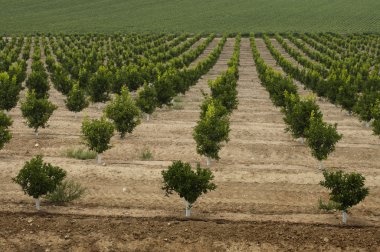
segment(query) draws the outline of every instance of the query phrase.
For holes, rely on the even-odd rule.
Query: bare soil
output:
[[[167,217],[138,218],[125,216],[121,217],[108,216],[106,217],[79,215],[52,214],[43,212],[37,214],[21,212],[17,213],[1,212],[0,225],[9,227],[0,231],[0,246],[4,246],[6,251],[162,251],[283,251],[313,251],[317,250],[324,251],[377,251],[379,243],[377,239],[380,235],[379,229],[374,227],[360,227],[356,226],[340,227],[323,224],[309,224],[266,222],[254,222],[200,219],[190,219]]]
[[[232,114],[230,142],[222,149],[220,161],[211,163],[211,168],[215,175],[216,190],[200,198],[193,207],[193,219],[184,219],[184,202],[177,196],[166,197],[161,189],[161,171],[174,161],[179,159],[193,163],[200,162],[205,166],[205,159],[196,154],[192,131],[199,117],[199,106],[202,100],[201,90],[208,91],[207,81],[215,78],[227,68],[227,62],[232,55],[234,39],[228,40],[217,63],[182,99],[183,110],[161,109],[156,111],[150,121],[145,121],[131,134],[122,140],[116,135],[112,140],[113,148],[103,155],[105,165],[97,166],[95,160],[82,161],[65,157],[64,152],[68,149],[82,146],[80,129],[83,116],[94,118],[103,115],[95,103],[78,115],[78,119],[64,107],[64,96],[52,88],[49,99],[60,107],[51,118],[49,127],[41,130],[37,148],[33,131],[25,125],[18,105],[10,114],[14,120],[12,140],[0,153],[0,251],[179,251],[228,251],[319,250],[378,251],[380,240],[379,228],[380,224],[380,140],[358,122],[357,118],[348,116],[333,105],[320,101],[321,108],[327,121],[338,122],[338,130],[345,135],[333,155],[324,163],[328,167],[335,167],[348,171],[359,171],[367,177],[366,184],[370,190],[370,195],[350,212],[347,226],[340,225],[341,217],[339,212],[326,213],[318,209],[318,198],[328,199],[327,191],[319,185],[322,175],[318,169],[318,162],[312,158],[308,147],[292,139],[291,135],[285,132],[281,111],[273,106],[265,89],[261,86],[253,61],[248,39],[243,38],[241,46],[241,61],[239,87],[239,108]],[[26,161],[36,154],[44,154],[44,159],[67,170],[69,177],[81,182],[88,189],[84,198],[66,206],[53,206],[42,200],[42,213],[35,213],[32,199],[24,195],[19,187],[11,181]],[[276,65],[261,39],[256,42],[262,55],[271,65]],[[141,161],[142,152],[148,148],[153,154],[153,160]],[[215,39],[200,58],[206,57],[220,40]]]

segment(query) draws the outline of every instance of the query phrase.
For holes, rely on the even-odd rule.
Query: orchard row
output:
[[[8,111],[16,106],[21,89],[27,87],[26,99],[21,102],[21,111],[29,127],[34,129],[37,137],[39,128],[44,128],[53,112],[57,107],[49,101],[50,80],[54,87],[66,97],[66,106],[70,111],[79,112],[91,103],[108,102],[102,118],[91,120],[86,118],[82,124],[82,133],[88,148],[98,153],[98,163],[102,153],[111,147],[110,140],[116,128],[122,138],[139,124],[142,113],[147,114],[147,120],[157,107],[170,106],[174,97],[179,93],[183,94],[211,69],[218,59],[228,36],[224,36],[209,55],[194,66],[190,66],[214,39],[214,34],[202,39],[200,35],[132,34],[127,36],[117,35],[110,36],[66,35],[22,39],[12,38],[3,40],[1,57],[5,59],[2,63],[3,72],[0,76],[1,99],[1,110]],[[313,156],[322,162],[335,149],[335,145],[342,137],[336,130],[336,126],[325,123],[314,97],[301,99],[293,80],[298,80],[321,96],[325,96],[331,101],[350,111],[354,110],[363,120],[363,112],[369,113],[376,133],[380,118],[379,84],[378,37],[371,35],[347,38],[328,34],[317,36],[312,34],[302,35],[274,35],[274,37],[300,65],[295,66],[274,47],[269,36],[264,34],[263,39],[272,55],[289,77],[275,71],[265,63],[257,49],[253,34],[251,40],[252,51],[261,82],[266,87],[275,106],[281,107],[287,128],[295,138],[305,138]],[[235,39],[234,53],[228,64],[228,70],[209,83],[210,95],[204,94],[199,121],[194,129],[193,135],[199,155],[206,156],[208,166],[211,159],[219,159],[219,152],[225,142],[229,140],[229,117],[238,106],[236,87],[239,75],[240,34]],[[163,172],[167,194],[175,191],[185,198],[188,212],[197,198],[203,193],[215,189],[215,185],[207,183],[213,178],[211,171],[198,168],[196,176],[189,180],[191,190],[181,192],[182,187],[174,177],[189,176],[189,165],[178,162],[172,164],[174,178]],[[354,191],[341,192],[355,199],[348,202],[339,200],[342,195],[331,198],[345,213],[348,208],[360,202],[368,193],[363,187],[364,178],[359,174],[350,174],[351,181],[358,181]],[[1,148],[12,138],[9,129],[12,123],[11,118],[0,111]],[[326,182],[330,176],[334,184],[330,185],[330,189],[346,178],[342,173],[330,174],[325,170]],[[31,72],[26,76],[28,53],[32,50]],[[372,95],[376,98],[363,104],[364,95]],[[200,181],[208,182],[201,188],[196,186]],[[361,111],[361,106],[368,110]]]

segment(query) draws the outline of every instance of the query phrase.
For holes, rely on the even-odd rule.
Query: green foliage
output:
[[[132,133],[135,127],[140,124],[140,116],[141,112],[130,95],[128,89],[124,86],[121,91],[120,95],[116,94],[114,100],[108,104],[106,108],[105,107],[105,112],[106,116],[114,122],[116,129],[120,134],[121,138],[124,138],[126,133]]]
[[[57,186],[54,191],[50,192],[46,195],[46,199],[51,202],[55,204],[61,205],[72,201],[80,199],[84,194],[86,192],[86,188],[81,185],[80,183],[73,180],[64,180],[63,182],[58,185]]]
[[[264,83],[266,83],[266,87],[269,93],[270,93],[270,97],[274,104],[281,107],[285,106],[286,98],[285,100],[285,95],[286,91],[289,94],[294,93],[292,94],[297,94],[297,87],[290,78],[285,78],[281,76],[282,75],[278,73],[268,69],[265,73],[263,77],[264,79]]]
[[[237,108],[238,103],[237,94],[237,80],[234,75],[233,71],[228,71],[224,73],[215,80],[213,81],[209,81],[208,85],[209,85],[211,91],[211,95],[214,99],[218,99],[227,110],[231,114],[233,110]]]
[[[48,82],[48,77],[45,71],[45,69],[41,61],[34,61],[32,65],[32,72],[28,77],[27,82],[26,80],[26,85],[29,89],[30,90],[34,90],[36,94],[37,98],[42,98],[48,96],[48,91],[50,90],[50,86]]]
[[[173,98],[173,107],[171,107],[175,110],[183,110],[184,108],[183,101],[181,97],[177,96]]]
[[[172,109],[173,108],[175,110],[183,110],[184,109],[184,105],[182,103],[177,102],[173,103]]]
[[[45,128],[49,119],[53,113],[57,108],[57,107],[49,101],[46,97],[39,99],[36,95],[35,90],[26,92],[26,100],[23,102],[21,102],[21,106],[22,116],[26,119],[28,127],[33,128],[37,132],[40,127]]]
[[[53,66],[55,62],[55,60],[53,56],[51,55],[50,55],[46,57],[45,62],[47,66],[47,69],[51,72],[53,70]]]
[[[365,121],[368,122],[373,118],[372,115],[371,110],[377,99],[380,99],[380,93],[375,91],[366,92],[368,91],[366,91],[361,94],[358,98],[356,105],[354,107],[354,111],[359,117],[361,121]]]
[[[35,72],[40,72],[43,76],[47,78],[48,75],[47,74],[45,70],[44,64],[43,64],[41,60],[39,59],[40,60],[33,61],[31,67],[32,71]]]
[[[94,151],[88,150],[83,148],[79,148],[75,149],[71,148],[73,149],[68,149],[65,154],[66,157],[73,158],[81,160],[95,159],[97,155],[98,154]]]
[[[141,72],[137,66],[133,65],[128,65],[130,66],[123,66],[119,69],[117,70],[116,75],[116,79],[113,86],[113,90],[116,94],[121,92],[121,88],[123,85],[127,85],[128,89],[132,91],[134,91],[138,89],[144,82],[144,80]]]
[[[284,122],[288,125],[285,131],[290,131],[294,138],[305,137],[306,132],[310,125],[311,114],[314,113],[314,117],[317,118],[322,119],[322,114],[320,111],[318,106],[315,101],[315,97],[311,96],[303,100],[298,96],[294,94],[289,95],[286,91],[285,96],[287,100],[286,105],[283,109],[284,114],[285,112]]]
[[[93,75],[91,77],[88,84],[88,91],[92,102],[104,102],[108,100],[109,98],[109,94],[111,87],[111,72],[105,67],[104,66],[100,66],[97,72]]]
[[[250,38],[250,42],[253,56],[259,76],[262,84],[266,89],[269,93],[270,97],[272,101],[275,106],[285,107],[289,101],[284,94],[293,94],[298,96],[297,90],[297,86],[294,84],[292,79],[288,77],[284,77],[280,72],[275,71],[265,63],[265,61],[261,58],[260,53],[256,45],[255,39],[255,35],[251,34]],[[277,52],[271,44],[269,38],[265,35],[264,40],[270,50],[272,54],[280,63],[284,63],[283,68],[289,64],[284,61],[279,61],[284,59],[279,52]]]
[[[200,110],[201,110],[200,114],[200,118],[202,119],[206,117],[206,114],[209,108],[209,106],[214,106],[215,108],[216,117],[224,117],[228,115],[228,110],[222,105],[221,101],[212,97],[207,95],[208,94],[203,93],[204,100],[203,101],[200,106]]]
[[[141,160],[152,160],[153,158],[153,153],[148,149],[144,149],[141,155]]]
[[[19,97],[20,88],[16,81],[16,77],[10,78],[8,74],[5,72],[1,73],[0,74],[0,110],[4,110],[8,111],[15,107],[17,104]]]
[[[312,154],[317,160],[321,161],[327,159],[328,155],[335,150],[335,145],[342,137],[342,135],[337,133],[336,129],[337,125],[331,125],[324,122],[321,118],[315,117],[313,112],[310,117],[310,127],[306,130],[307,144],[311,148]]]
[[[174,89],[175,85],[178,80],[178,76],[175,69],[169,69],[161,75],[158,78],[154,85],[157,95],[158,106],[161,107],[164,105],[170,106],[173,98],[176,94]]]
[[[70,92],[68,93],[67,98],[65,101],[66,107],[71,111],[76,113],[81,111],[85,108],[88,107],[89,103],[85,95],[85,92],[79,87],[79,83],[75,83],[77,84],[74,84]]]
[[[337,95],[338,95],[340,91],[339,90],[342,84],[342,81],[338,75],[337,77],[337,73],[333,71],[331,71],[330,75],[329,75],[325,84],[326,93],[325,94],[328,99],[331,103],[336,103],[337,101]],[[350,90],[348,85],[343,90],[342,96],[346,95],[343,93],[349,93]],[[343,97],[342,97],[343,99],[345,98]]]
[[[10,141],[12,137],[11,133],[9,129],[9,128],[12,124],[13,123],[10,117],[6,115],[3,111],[0,111],[0,151],[4,146],[4,145]]]
[[[88,88],[88,83],[90,78],[90,74],[88,70],[82,67],[83,68],[80,68],[78,75],[79,75],[78,78],[80,88],[84,89],[85,90],[89,89]]]
[[[329,171],[325,170],[323,173],[325,180],[320,182],[320,184],[330,190],[330,200],[337,203],[336,209],[345,211],[355,205],[362,201],[367,196],[369,192],[368,188],[364,187],[365,177],[358,173],[343,173],[343,171]]]
[[[173,101],[177,103],[182,103],[183,101],[182,97],[178,96],[177,96],[173,98]]]
[[[8,73],[10,77],[11,78],[15,77],[16,79],[17,84],[21,87],[21,83],[26,79],[26,72],[24,68],[26,68],[26,63],[24,60],[20,60],[22,61],[12,63],[9,69]]]
[[[97,153],[102,153],[107,150],[111,148],[110,141],[114,133],[114,127],[112,123],[107,121],[105,117],[100,118],[102,119],[96,119],[90,120],[87,118],[85,118],[82,124],[82,132],[85,143],[89,148]]]
[[[338,92],[336,99],[337,101],[342,107],[350,112],[352,111],[356,103],[357,99],[358,88],[356,84],[348,81],[344,83],[339,87]]]
[[[224,106],[219,106],[217,102],[211,101],[208,105],[207,109],[203,117],[201,114],[201,117],[193,131],[193,136],[197,144],[197,153],[204,156],[218,160],[220,159],[218,154],[222,146],[222,142],[228,142],[229,140],[228,136],[230,131],[229,122],[229,118],[225,115],[221,115],[224,113],[221,108]]]
[[[54,67],[54,71],[51,77],[53,84],[54,82],[54,87],[63,94],[66,95],[72,90],[73,82],[68,73],[65,72],[63,68],[60,64],[55,64]]]
[[[339,208],[339,204],[335,202],[330,200],[326,203],[320,198],[318,204],[318,208],[321,210],[331,211],[335,209],[338,209]]]
[[[145,83],[143,87],[144,88],[139,89],[137,93],[136,104],[140,109],[143,112],[147,114],[152,114],[154,111],[158,103],[157,98],[157,93],[154,86],[149,84]]]
[[[42,157],[43,156],[37,156],[28,161],[27,161],[16,177],[12,180],[21,186],[24,193],[36,199],[48,193],[53,192],[66,176],[66,172],[62,169],[49,163],[44,163]]]
[[[198,163],[196,171],[193,171],[191,166],[189,163],[185,163],[181,161],[174,161],[172,165],[168,167],[168,170],[162,172],[164,184],[162,188],[166,193],[167,197],[175,191],[181,198],[183,198],[190,203],[190,206],[195,203],[198,198],[203,194],[216,189],[216,185],[211,182],[214,178],[213,174],[209,169],[205,169],[201,168]]]
[[[373,126],[373,131],[375,135],[379,135],[380,137],[380,99],[378,99],[371,109],[371,112],[374,119],[372,126]]]

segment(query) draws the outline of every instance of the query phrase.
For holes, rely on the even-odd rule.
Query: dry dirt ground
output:
[[[232,115],[230,141],[221,151],[221,161],[210,164],[215,176],[216,190],[200,198],[193,207],[193,218],[188,220],[184,218],[184,202],[175,195],[166,198],[161,188],[161,173],[174,159],[205,164],[205,160],[196,154],[192,131],[199,117],[199,105],[202,100],[201,89],[208,91],[207,81],[215,78],[227,68],[227,62],[232,55],[234,39],[228,40],[216,65],[182,98],[183,110],[161,109],[156,111],[150,121],[143,121],[132,134],[122,140],[116,135],[112,140],[113,148],[103,155],[105,166],[96,165],[96,160],[83,161],[66,158],[63,153],[70,148],[81,146],[80,131],[83,116],[100,117],[102,113],[95,103],[78,115],[78,119],[64,107],[64,97],[52,88],[49,99],[60,107],[50,119],[50,126],[40,132],[39,147],[34,147],[35,141],[33,131],[25,126],[19,107],[12,110],[10,114],[14,120],[12,140],[0,153],[0,251],[179,251],[225,251],[320,250],[377,251],[380,246],[380,140],[371,134],[371,130],[362,126],[357,118],[348,116],[338,108],[321,100],[319,103],[327,121],[338,123],[338,130],[345,135],[333,155],[324,163],[328,167],[335,167],[348,171],[358,171],[365,175],[370,194],[363,202],[352,210],[346,226],[340,225],[340,213],[326,213],[318,210],[318,198],[327,199],[327,191],[319,185],[322,175],[308,148],[295,140],[285,131],[281,111],[273,106],[265,89],[261,86],[253,61],[248,39],[243,38],[241,46],[241,59],[239,87],[239,107]],[[36,213],[33,208],[33,200],[23,194],[20,187],[10,181],[26,161],[36,154],[44,154],[44,159],[67,170],[69,177],[81,182],[87,189],[86,195],[81,200],[65,206],[53,206],[42,200],[42,212]],[[258,39],[257,44],[262,55],[269,64],[276,66],[262,39]],[[142,161],[140,157],[146,148],[153,153],[153,161]],[[200,58],[205,58],[220,40],[215,38]]]

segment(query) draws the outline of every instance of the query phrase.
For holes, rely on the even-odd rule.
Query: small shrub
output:
[[[319,200],[319,206],[318,206],[320,210],[332,211],[333,210],[337,209],[339,204],[333,201],[329,200],[327,203],[323,202],[322,198],[321,197]]]
[[[175,110],[183,110],[184,108],[183,104],[181,103],[174,103],[172,108]]]
[[[144,149],[141,155],[141,160],[152,160],[153,158],[153,154],[149,149],[145,149],[145,151]]]
[[[177,103],[179,103],[183,102],[182,97],[178,96],[177,96],[173,98],[173,101]]]
[[[60,184],[56,187],[54,191],[46,195],[46,199],[51,202],[55,204],[63,204],[76,200],[80,199],[84,194],[86,192],[86,188],[81,185],[80,183],[73,180],[65,180]]]
[[[69,158],[73,158],[82,160],[95,159],[97,155],[98,154],[94,151],[88,150],[83,148],[79,148],[77,149],[68,149],[65,154],[65,156]]]

